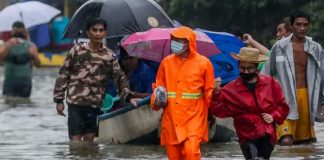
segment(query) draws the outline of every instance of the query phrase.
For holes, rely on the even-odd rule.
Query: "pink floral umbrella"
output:
[[[153,28],[145,32],[137,32],[123,39],[121,45],[127,52],[131,56],[133,56],[145,59],[159,62],[165,57],[170,54],[170,37],[171,39],[170,33],[176,28]],[[207,57],[217,54],[221,52],[216,46],[210,38],[204,33],[200,31],[195,31],[196,35],[197,48],[197,52]]]

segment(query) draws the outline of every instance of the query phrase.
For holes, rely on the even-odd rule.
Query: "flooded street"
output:
[[[167,159],[163,149],[158,145],[109,145],[101,144],[97,145],[79,144],[68,143],[67,126],[67,118],[56,115],[55,105],[52,101],[52,93],[55,80],[59,68],[43,68],[34,70],[33,85],[32,95],[30,100],[18,99],[10,99],[0,98],[0,160],[22,159],[26,160],[79,159],[154,159]],[[324,159],[324,124],[316,124],[317,137],[318,142],[311,145],[304,145],[289,147],[282,147],[276,146],[272,159],[296,160],[297,159]],[[236,142],[221,144],[209,144],[203,145],[202,151],[203,159],[243,159],[239,146]],[[1,66],[0,71],[0,85],[2,94],[3,69]]]

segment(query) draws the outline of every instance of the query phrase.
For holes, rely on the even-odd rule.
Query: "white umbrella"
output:
[[[21,21],[25,24],[26,28],[27,28],[41,24],[47,23],[53,18],[57,15],[61,13],[61,11],[53,7],[43,3],[36,1],[29,1],[27,2],[15,3],[15,4],[8,6],[1,11],[0,14],[0,32],[6,31],[10,31],[12,28],[12,24],[16,21]]]

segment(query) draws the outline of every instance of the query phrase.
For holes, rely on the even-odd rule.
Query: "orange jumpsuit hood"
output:
[[[193,55],[191,54],[196,53],[196,35],[194,31],[188,27],[187,27],[181,26],[183,27],[179,27],[175,29],[175,30],[171,32],[171,35],[176,38],[178,38],[187,39],[189,43],[189,50],[190,54],[188,55]]]

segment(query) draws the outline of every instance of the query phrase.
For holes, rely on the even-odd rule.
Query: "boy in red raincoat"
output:
[[[215,87],[211,102],[211,108],[212,114],[220,118],[231,117],[234,119],[234,127],[235,127],[241,149],[245,159],[253,159],[258,158],[269,159],[274,148],[277,139],[276,134],[276,124],[282,124],[289,112],[289,108],[286,102],[280,86],[278,82],[269,76],[258,74],[257,67],[259,63],[267,60],[267,57],[259,54],[259,50],[253,48],[243,47],[238,55],[232,53],[232,57],[238,60],[239,62],[240,77],[227,84],[224,88],[220,88],[221,83],[220,80],[215,80]]]

